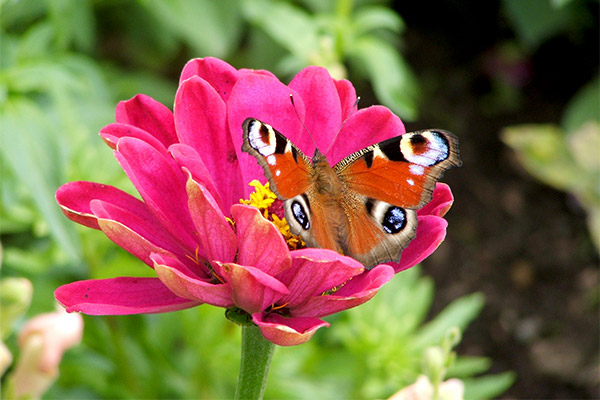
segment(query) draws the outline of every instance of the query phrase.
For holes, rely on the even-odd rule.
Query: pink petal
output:
[[[291,266],[291,259],[288,247],[283,237],[275,225],[263,217],[257,208],[240,204],[232,206],[231,213],[236,225],[239,249],[238,258],[238,263],[244,265],[255,266],[270,275],[275,275]]]
[[[407,248],[402,251],[400,263],[386,263],[393,267],[396,273],[409,268],[419,263],[432,254],[443,241],[446,234],[447,221],[443,218],[432,215],[418,216],[417,236],[409,244]]]
[[[221,205],[222,203],[219,191],[213,181],[210,172],[195,149],[184,144],[179,144],[181,143],[170,146],[168,151],[174,159],[179,165],[190,173],[193,179],[207,189],[218,204]],[[224,213],[229,213],[229,209],[225,210],[221,208]]]
[[[194,300],[220,307],[230,308],[234,305],[231,295],[231,285],[219,282],[215,277],[210,281],[201,278],[192,272],[182,263],[179,260],[166,256],[154,254],[151,257],[154,262],[154,267],[161,282],[174,293],[183,298]]]
[[[185,191],[186,178],[180,168],[168,154],[159,151],[148,144],[138,139],[125,137],[119,140],[115,154],[122,167],[152,212],[170,234],[184,245],[186,249],[194,249],[198,246],[192,232],[194,225],[189,213],[187,201],[187,195]]]
[[[451,207],[454,200],[453,195],[448,185],[444,183],[438,182],[434,190],[432,200],[423,207],[416,212],[420,216],[429,215],[433,215],[437,216],[442,217],[446,214]]]
[[[191,77],[181,84],[177,93],[175,103],[175,121],[181,142],[190,146],[198,152],[220,191],[224,209],[228,210],[231,205],[238,203],[240,198],[244,197],[244,188],[242,184],[236,149],[227,130],[226,117],[227,113],[225,104],[209,83],[199,77]]]
[[[291,251],[292,267],[277,275],[278,279],[285,283],[290,291],[290,295],[282,297],[281,302],[290,304],[290,308],[298,307],[306,303],[309,299],[344,283],[364,271],[364,266],[357,261],[349,257],[343,256],[334,251],[323,249],[306,248],[301,250]]]
[[[257,74],[266,76],[277,79],[276,75],[271,72],[267,70],[259,69],[248,69],[243,68],[239,69],[240,76],[248,74]]]
[[[285,285],[276,279],[257,268],[249,266],[243,266],[233,263],[229,263],[221,264],[219,263],[226,278],[232,289],[232,295],[235,305],[240,308],[251,314],[262,311],[283,295],[289,294]]]
[[[291,310],[292,316],[304,316],[321,317],[335,313],[360,305],[371,299],[383,285],[393,278],[394,274],[394,270],[391,266],[382,264],[351,279],[342,287],[333,294],[314,297],[304,305]]]
[[[119,123],[113,123],[101,128],[100,135],[104,140],[112,149],[116,149],[118,140],[123,137],[132,137],[140,139],[151,145],[158,150],[164,151],[166,148],[162,142],[146,131],[140,128],[131,125]]]
[[[253,321],[259,328],[264,337],[275,344],[282,346],[291,346],[304,343],[310,339],[319,328],[324,327],[328,327],[330,324],[317,318],[304,317],[292,318],[286,318],[276,314],[257,313],[252,315]]]
[[[234,147],[237,151],[246,195],[252,191],[246,186],[254,178],[266,182],[262,168],[258,166],[256,159],[248,154],[241,151],[242,143],[242,124],[246,118],[255,118],[272,125],[303,151],[311,157],[314,150],[310,137],[305,133],[300,120],[304,118],[305,113],[304,104],[299,94],[284,85],[278,80],[268,76],[257,74],[248,74],[240,77],[232,92],[228,105],[228,124]],[[290,95],[293,95],[294,105],[290,99]]]
[[[185,299],[177,296],[163,285],[160,280],[153,278],[120,277],[111,279],[79,281],[59,287],[55,292],[56,299],[65,307],[68,312],[81,312],[91,315],[120,315],[169,312],[180,310],[196,306],[203,303],[197,301]]]
[[[93,182],[83,181],[76,181],[67,183],[59,187],[56,193],[56,199],[66,216],[70,219],[83,225],[96,229],[100,229],[96,217],[91,210],[90,206],[90,202],[95,199],[99,199],[109,203],[115,204],[135,212],[143,213],[147,212],[147,206],[141,201],[119,189],[112,186]]]
[[[180,76],[180,85],[186,80],[195,76],[199,77],[208,82],[223,100],[227,101],[231,93],[232,89],[238,78],[239,74],[237,70],[229,64],[219,59],[211,57],[193,59],[186,64]]]
[[[324,152],[328,149],[342,125],[342,110],[339,96],[336,85],[326,69],[321,67],[311,66],[300,71],[293,79],[288,86],[300,94],[305,106],[305,116],[303,122],[315,141],[318,148]]]
[[[177,142],[177,136],[173,119],[173,115],[167,107],[148,96],[139,94],[129,100],[120,102],[116,108],[116,122],[132,125],[141,129],[149,133],[157,139],[166,147],[173,143]]]
[[[326,154],[331,165],[335,164],[345,157],[368,146],[390,138],[398,136],[406,132],[403,124],[400,119],[387,108],[382,106],[372,106],[360,110],[350,116],[341,129],[339,135],[328,153]]]
[[[98,220],[98,224],[107,237],[118,245],[150,266],[154,265],[150,258],[151,253],[162,253],[179,255],[183,254],[181,246],[165,231],[157,220],[147,209],[133,210],[124,208],[99,200],[93,200],[90,207]]]
[[[343,79],[341,80],[334,80],[335,85],[337,90],[340,101],[342,112],[342,122],[346,120],[350,115],[357,111],[357,98],[355,89],[350,81]]]
[[[229,222],[227,222],[218,205],[207,190],[196,182],[189,176],[186,186],[189,208],[195,228],[194,233],[209,262],[216,260],[223,262],[229,262],[233,261],[237,252],[237,241],[236,236]]]

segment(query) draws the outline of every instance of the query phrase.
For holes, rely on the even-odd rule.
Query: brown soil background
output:
[[[394,6],[407,24],[402,51],[423,84],[425,96],[418,123],[407,123],[407,130],[435,127],[449,129],[460,137],[463,168],[448,171],[443,180],[451,185],[456,201],[448,216],[449,228],[446,241],[424,265],[424,271],[435,279],[437,290],[434,313],[460,295],[481,291],[487,299],[483,312],[468,329],[458,351],[463,354],[484,355],[494,359],[493,372],[512,370],[518,374],[517,382],[502,398],[535,399],[600,398],[599,335],[600,321],[598,303],[591,300],[598,292],[598,255],[589,238],[584,213],[573,197],[544,185],[527,174],[517,161],[514,153],[500,141],[500,131],[507,126],[526,123],[560,123],[560,118],[569,99],[598,73],[598,3],[589,3],[595,21],[582,37],[572,38],[564,34],[548,40],[524,60],[530,75],[519,91],[519,107],[491,110],[485,104],[493,93],[494,79],[486,69],[486,62],[500,44],[515,38],[500,3],[484,1],[397,2]]]

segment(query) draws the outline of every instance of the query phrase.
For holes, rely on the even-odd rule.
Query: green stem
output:
[[[248,399],[262,399],[266,385],[270,363],[274,352],[275,346],[272,342],[266,340],[262,335],[258,327],[253,325],[251,326],[242,326],[242,345],[240,369],[235,396],[235,400]]]

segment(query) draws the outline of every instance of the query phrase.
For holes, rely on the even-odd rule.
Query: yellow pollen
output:
[[[258,180],[254,180],[249,183],[249,186],[254,187],[255,191],[250,194],[250,198],[247,200],[243,199],[239,201],[243,204],[251,205],[255,207],[262,211],[268,209],[278,197],[271,191],[269,187],[269,181],[263,186]]]

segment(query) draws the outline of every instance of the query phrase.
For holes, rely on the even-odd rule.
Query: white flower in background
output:
[[[427,376],[421,375],[414,384],[408,386],[391,396],[388,400],[431,400],[435,399],[440,400],[464,400],[464,383],[458,379],[450,379],[441,383],[438,388],[437,396],[435,396],[435,388]]]

